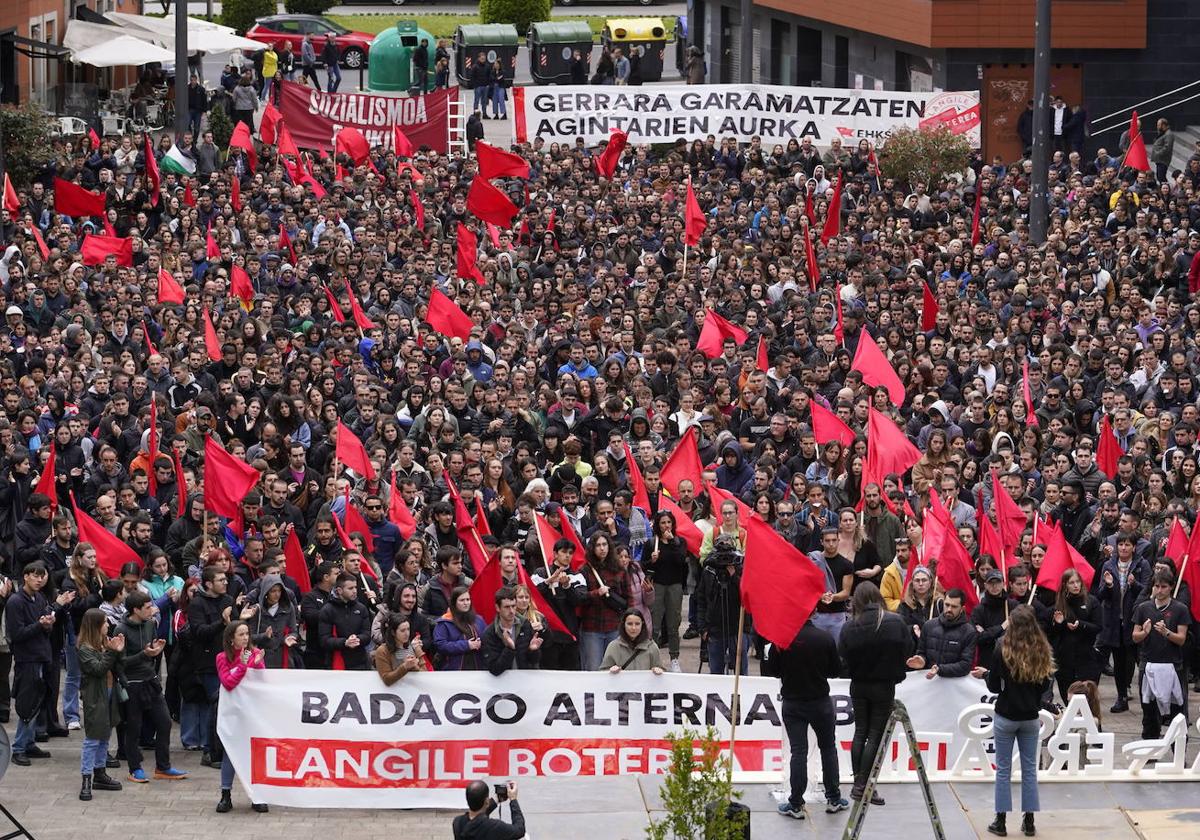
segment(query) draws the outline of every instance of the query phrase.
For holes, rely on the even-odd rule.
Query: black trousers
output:
[[[795,700],[783,699],[782,716],[790,747],[790,803],[798,808],[804,805],[808,781],[808,731],[811,726],[816,736],[821,759],[824,793],[826,801],[840,799],[839,771],[834,708],[831,699],[827,696],[817,700]]]
[[[850,690],[855,723],[851,752],[855,788],[861,790],[865,785],[877,752],[880,747],[885,727],[894,705],[895,685],[888,683],[852,683]]]
[[[144,720],[149,720],[155,739],[155,758],[157,770],[166,770],[171,767],[170,746],[171,720],[160,684],[157,679],[128,684],[129,699],[126,704],[123,737],[125,748],[125,756],[131,773],[141,768],[143,759],[140,743]]]
[[[63,723],[59,718],[58,711],[60,691],[60,678],[62,669],[60,656],[54,659],[51,663],[45,666],[44,677],[46,688],[46,696],[38,717],[37,731],[42,733],[51,728],[63,729]]]
[[[13,662],[11,652],[0,652],[0,713],[7,715],[11,713],[12,695],[10,678]]]
[[[1114,680],[1119,698],[1127,699],[1137,663],[1137,648],[1132,645],[1123,645],[1110,648],[1113,660]]]
[[[557,670],[576,671],[580,670],[580,662],[577,642],[560,642],[548,640],[542,645],[539,666],[540,670]]]

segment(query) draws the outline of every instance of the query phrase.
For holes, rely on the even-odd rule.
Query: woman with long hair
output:
[[[997,694],[993,717],[996,769],[994,792],[995,820],[987,826],[989,833],[1006,837],[1006,815],[1012,806],[1011,781],[1012,757],[1014,742],[1020,751],[1021,777],[1022,831],[1027,837],[1035,834],[1034,813],[1040,810],[1037,775],[1040,746],[1038,717],[1044,694],[1050,687],[1055,665],[1049,641],[1039,625],[1032,607],[1021,605],[1011,611],[1007,629],[994,651],[989,668],[975,667],[972,676],[985,679],[988,689]]]
[[[580,609],[580,651],[583,671],[596,671],[607,647],[618,635],[621,615],[629,605],[628,577],[619,567],[613,541],[606,533],[598,532],[590,538],[587,548],[587,561],[580,571],[588,585],[588,600]]]
[[[473,609],[469,587],[459,586],[453,590],[448,611],[437,622],[434,629],[434,638],[441,660],[437,666],[439,670],[457,671],[464,670],[485,670],[481,652],[482,638],[487,626],[484,621]]]
[[[1048,632],[1048,636],[1058,668],[1055,676],[1062,704],[1068,703],[1068,686],[1077,681],[1099,681],[1101,672],[1095,646],[1101,623],[1101,611],[1098,599],[1088,592],[1078,571],[1072,568],[1065,571],[1061,578]]]
[[[265,669],[265,659],[263,651],[255,646],[252,639],[250,626],[244,621],[238,620],[225,626],[222,642],[223,648],[216,656],[217,673],[221,684],[226,690],[232,692],[238,687],[250,669]],[[220,771],[221,797],[216,808],[217,813],[226,813],[232,810],[231,792],[235,771],[227,749],[223,749]],[[265,803],[252,803],[252,810],[263,814],[269,810]]]
[[[384,643],[376,648],[373,657],[374,667],[385,685],[392,686],[410,672],[426,669],[425,656],[421,639],[413,631],[413,623],[408,615],[397,613],[388,617]]]
[[[608,644],[598,668],[616,674],[629,670],[642,671],[648,670],[659,676],[664,672],[661,666],[661,655],[656,643],[651,639],[649,629],[638,609],[631,608],[622,613],[619,633],[615,639]]]
[[[76,545],[61,587],[63,592],[74,591],[75,597],[68,608],[71,623],[70,630],[77,637],[87,610],[99,607],[101,601],[101,590],[108,576],[98,567],[96,551],[91,543],[81,542]],[[80,704],[79,695],[82,675],[75,645],[67,644],[65,649],[66,655],[66,673],[63,695],[63,708],[65,721],[69,729],[80,728],[79,708]]]
[[[529,586],[523,583],[519,583],[513,588],[515,597],[517,618],[521,621],[529,623],[535,633],[541,632],[547,626],[545,616],[539,611],[534,603],[532,592]]]
[[[90,608],[84,614],[79,625],[77,655],[82,677],[80,695],[84,719],[84,738],[81,749],[81,763],[82,785],[79,798],[84,801],[92,800],[92,790],[117,791],[122,790],[122,785],[107,774],[106,768],[108,745],[112,729],[120,715],[119,702],[113,690],[119,679],[125,643],[125,635],[108,636],[108,626],[106,614],[98,608]]]
[[[652,606],[652,625],[660,628],[660,637],[665,634],[669,653],[671,670],[677,673],[680,669],[679,663],[683,589],[687,582],[689,570],[689,553],[686,543],[677,533],[675,515],[667,510],[659,510],[653,521],[653,538],[649,552],[643,551],[647,573],[653,583],[655,594]]]
[[[844,507],[838,513],[838,526],[839,553],[852,561],[854,572],[853,585],[856,589],[861,583],[870,582],[878,587],[882,580],[883,566],[874,543],[867,538],[858,515],[852,507]]]

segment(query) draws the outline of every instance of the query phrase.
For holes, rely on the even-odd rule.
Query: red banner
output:
[[[379,146],[392,151],[395,134],[392,126],[398,125],[416,148],[426,146],[443,154],[448,148],[449,102],[460,95],[458,88],[433,91],[420,96],[391,96],[363,93],[327,93],[295,83],[283,81],[279,106],[285,123],[297,145],[302,148],[332,151],[335,128],[352,127],[359,129],[372,147]]]

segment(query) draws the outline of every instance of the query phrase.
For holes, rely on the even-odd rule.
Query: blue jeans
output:
[[[96,769],[102,770],[106,768],[107,754],[110,739],[94,739],[85,737],[82,743],[81,752],[80,770],[83,775],[91,774]]]
[[[1035,812],[1040,810],[1037,776],[1040,745],[1038,720],[1014,721],[994,714],[994,734],[996,769],[994,803],[996,813],[1006,813],[1012,810],[1011,777],[1014,740],[1020,752],[1021,772],[1021,803],[1023,812]]]
[[[710,633],[707,640],[709,666],[711,674],[724,674],[728,671],[732,673],[736,658],[735,636],[719,637]],[[741,666],[741,675],[748,675],[748,652],[750,640],[750,634],[743,634],[742,639]]]
[[[827,696],[816,700],[783,700],[782,716],[790,747],[790,793],[789,802],[796,808],[802,807],[807,786],[808,742],[808,728],[812,728],[816,736],[821,759],[824,795],[827,802],[841,799],[834,710],[831,699]]]
[[[835,643],[840,639],[840,634],[847,620],[848,613],[844,612],[825,613],[813,612],[811,617],[813,624],[829,633],[833,636]]]
[[[226,751],[221,760],[220,775],[220,782],[222,790],[231,789],[235,776],[235,770],[227,751]]]
[[[473,89],[474,99],[473,111],[481,111],[486,114],[488,101],[490,96],[490,87],[481,85]]]
[[[608,645],[619,636],[617,630],[606,632],[581,632],[580,644],[581,670],[586,671],[595,671],[599,669]]]
[[[207,729],[204,718],[207,704],[195,703],[186,701],[181,704],[180,713],[180,738],[184,748],[193,748],[198,747],[207,750],[208,746],[206,737]]]
[[[66,675],[62,703],[65,723],[80,722],[80,699],[79,694],[81,682],[81,671],[73,632],[69,631],[65,648],[66,660]]]
[[[270,100],[273,87],[274,79],[270,78],[265,80],[261,100],[263,102],[267,102]]]
[[[18,718],[16,730],[12,742],[12,750],[13,754],[22,754],[30,747],[35,745],[36,731],[36,719],[28,720]]]
[[[342,77],[338,63],[334,62],[326,65],[327,77],[327,92],[336,92],[339,88]]]
[[[198,110],[189,110],[189,116],[188,120],[189,128],[194,137],[200,137],[202,122],[204,111]]]
[[[503,86],[497,84],[492,86],[492,96],[493,116],[497,116],[506,117],[506,92]]]

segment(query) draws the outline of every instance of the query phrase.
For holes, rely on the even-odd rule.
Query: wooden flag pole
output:
[[[685,242],[683,256],[683,260],[682,275],[684,279],[686,279],[687,273],[687,267],[688,255],[689,247],[685,238]]]
[[[742,640],[744,631],[745,609],[743,604],[739,610],[739,616],[735,650],[733,694],[731,706],[731,727],[729,743],[728,780],[732,785],[732,779],[734,759],[734,750],[736,742],[737,723],[740,716],[740,673],[742,661],[743,644]]]
[[[1179,575],[1176,582],[1173,593],[1173,598],[1178,598],[1180,589],[1189,560],[1189,556],[1187,552],[1185,552],[1180,568]],[[1194,598],[1196,597],[1196,593],[1192,593],[1190,597]]]

